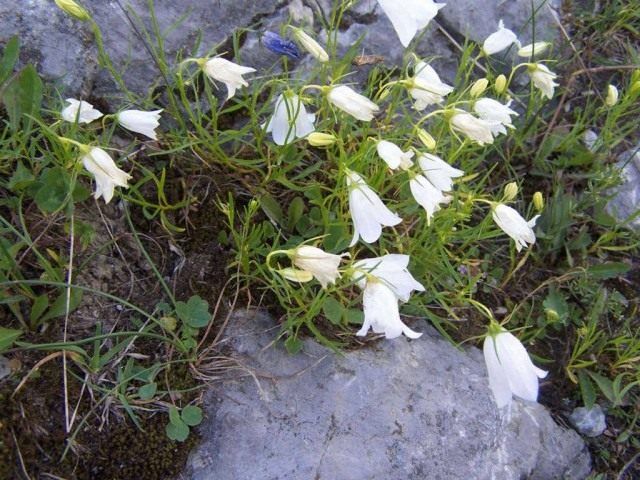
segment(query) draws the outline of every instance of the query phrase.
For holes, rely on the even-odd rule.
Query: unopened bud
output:
[[[90,19],[90,15],[86,10],[73,0],[55,0],[56,5],[65,12],[70,15],[79,20],[85,21]]]
[[[518,191],[518,186],[516,182],[512,182],[508,184],[507,184],[504,189],[504,201],[509,201],[513,200],[517,197]]]
[[[636,94],[640,92],[640,80],[633,82],[629,90],[629,93],[632,94]]]
[[[470,93],[471,97],[476,98],[483,94],[487,87],[489,82],[486,78],[482,78],[474,82],[474,83],[470,90]]]
[[[426,130],[420,128],[416,130],[416,132],[418,137],[425,147],[431,150],[435,150],[437,144],[435,140]]]
[[[552,322],[556,322],[561,319],[557,311],[552,309],[545,309],[545,314],[547,318],[547,320]]]
[[[300,270],[288,267],[283,269],[277,270],[278,273],[288,280],[303,283],[311,281],[314,278],[311,272],[304,270]]]
[[[607,95],[605,100],[605,104],[609,107],[613,106],[618,102],[619,94],[617,87],[611,84],[609,84],[607,90]]]
[[[329,61],[329,57],[327,53],[321,45],[315,40],[301,29],[299,28],[291,27],[295,38],[302,47],[315,58],[319,61],[324,63]]]
[[[312,146],[319,147],[323,147],[333,145],[337,140],[335,136],[331,134],[319,132],[313,132],[307,136],[308,143]]]
[[[517,52],[518,56],[527,58],[544,53],[548,49],[551,44],[548,42],[535,42],[537,43],[530,44],[523,47]]]
[[[494,85],[494,89],[497,94],[501,94],[505,92],[507,85],[507,79],[505,75],[504,74],[500,74],[496,79]]]
[[[533,203],[534,207],[538,212],[543,210],[544,206],[544,199],[541,192],[540,191],[536,191],[533,196]]]

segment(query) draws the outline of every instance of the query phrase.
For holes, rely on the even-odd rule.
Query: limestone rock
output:
[[[154,22],[162,34],[164,55],[170,68],[174,66],[176,57],[202,56],[231,51],[234,32],[242,46],[240,61],[265,70],[271,67],[277,72],[280,62],[276,55],[263,48],[259,41],[260,34],[266,29],[277,30],[290,16],[309,29],[313,27],[321,41],[326,32],[322,32],[323,20],[330,16],[332,0],[218,0],[210,2],[187,0],[179,2],[156,1],[153,13],[148,9],[148,0],[86,0],[84,4],[98,23],[103,33],[105,47],[126,85],[134,94],[143,95],[164,81],[153,53],[157,46],[154,30]],[[58,80],[64,95],[83,97],[102,98],[115,109],[128,100],[104,68],[98,68],[97,51],[89,24],[68,17],[49,0],[24,0],[19,2],[0,2],[0,48],[14,34],[21,36],[23,47],[22,63],[34,62],[47,81]],[[465,36],[479,42],[496,29],[500,17],[526,42],[531,39],[531,0],[460,0],[447,4],[416,42],[416,53],[431,59],[445,81],[452,82],[460,55],[450,39],[462,41]],[[375,0],[360,0],[346,13],[338,36],[341,55],[350,47],[358,48],[358,54],[382,56],[387,67],[400,66],[405,52],[388,20]],[[544,0],[536,0],[536,40],[552,40],[556,35],[553,13]],[[347,81],[363,81],[372,66],[353,67],[357,75],[347,77]],[[304,73],[307,65],[304,61],[292,64]]]
[[[614,195],[607,205],[607,211],[625,225],[635,230],[640,229],[640,215],[636,215],[640,210],[640,143],[635,148],[623,153],[619,158],[615,166],[619,170],[622,182],[614,191]]]
[[[382,479],[577,479],[585,478],[590,469],[590,459],[583,442],[575,432],[558,427],[542,405],[514,402],[510,412],[498,412],[490,394],[481,352],[476,347],[461,352],[432,332],[414,341],[403,339],[379,342],[369,348],[337,354],[308,339],[301,353],[291,356],[273,341],[277,329],[270,318],[262,314],[239,313],[234,317],[228,341],[241,369],[232,371],[228,379],[212,388],[205,404],[207,418],[201,429],[202,443],[192,455],[185,477],[193,480]]]

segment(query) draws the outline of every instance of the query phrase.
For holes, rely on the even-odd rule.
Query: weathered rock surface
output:
[[[142,96],[157,82],[162,83],[160,72],[151,52],[155,47],[153,17],[162,35],[166,61],[173,63],[176,57],[203,56],[216,52],[229,51],[232,47],[230,40],[235,32],[246,32],[239,37],[243,46],[241,61],[262,70],[280,64],[277,56],[264,48],[259,41],[261,31],[278,29],[290,17],[301,24],[313,23],[315,30],[323,37],[321,18],[330,16],[332,0],[219,0],[208,2],[185,0],[178,2],[156,1],[153,15],[149,10],[147,0],[87,0],[83,2],[102,29],[105,47],[129,89]],[[65,95],[103,98],[116,107],[121,103],[122,93],[104,69],[98,67],[97,51],[89,25],[71,18],[59,10],[51,0],[25,0],[18,2],[0,2],[0,48],[14,34],[21,36],[23,47],[21,58],[23,63],[34,62],[46,80],[57,80]],[[532,38],[530,0],[458,0],[447,5],[427,28],[416,45],[419,54],[433,59],[447,81],[452,81],[457,65],[458,53],[450,40],[439,29],[440,25],[459,43],[466,36],[478,42],[496,30],[500,17],[526,42]],[[338,37],[341,53],[355,44],[362,54],[384,56],[386,65],[400,65],[404,51],[389,21],[374,0],[362,0],[354,5],[346,15]],[[550,40],[556,36],[552,11],[543,0],[536,0],[536,40]],[[146,45],[145,30],[151,33],[151,45]],[[360,67],[362,79],[369,67]]]
[[[622,183],[615,189],[614,196],[607,205],[607,211],[625,225],[636,230],[640,229],[640,215],[636,215],[640,210],[640,143],[637,146],[621,155],[615,165],[620,172]]]
[[[481,352],[475,348],[459,351],[435,334],[427,334],[415,341],[382,341],[371,347],[338,355],[308,339],[301,353],[292,357],[273,341],[277,331],[269,317],[262,314],[238,313],[233,320],[228,341],[239,364],[253,375],[237,373],[211,389],[207,404],[207,419],[201,427],[202,443],[192,455],[185,477],[193,480],[348,479],[352,480],[393,479],[584,479],[590,470],[590,460],[584,444],[576,433],[556,425],[545,408],[537,404],[514,403],[509,414],[498,412],[490,395]]]

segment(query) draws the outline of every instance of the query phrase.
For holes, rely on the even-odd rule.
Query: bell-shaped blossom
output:
[[[382,226],[394,226],[400,223],[402,219],[387,208],[375,192],[371,189],[360,175],[354,171],[347,170],[346,175],[346,180],[349,191],[349,207],[354,226],[354,234],[350,246],[355,245],[360,237],[366,243],[371,243],[377,241],[381,234],[382,230]]]
[[[554,88],[559,85],[553,81],[558,77],[555,73],[551,71],[543,64],[538,63],[529,65],[528,73],[535,87],[541,91],[543,95],[550,99],[554,96]]]
[[[491,130],[494,136],[507,133],[506,127],[515,128],[512,123],[511,116],[518,116],[518,113],[508,107],[510,106],[511,100],[505,105],[496,100],[487,97],[476,100],[473,108],[476,114],[483,120],[491,124]]]
[[[114,194],[114,190],[116,186],[128,188],[128,180],[132,177],[122,170],[118,168],[109,154],[99,147],[91,147],[81,158],[83,165],[94,177],[96,185],[94,196],[97,200],[101,195],[104,199],[105,203],[109,203]]]
[[[470,139],[481,145],[494,143],[493,130],[495,127],[495,122],[490,122],[476,117],[462,110],[458,110],[450,117],[450,124],[453,129],[459,131],[465,135]]]
[[[291,254],[293,263],[299,268],[304,271],[310,272],[325,289],[330,283],[335,283],[336,279],[340,277],[338,269],[342,257],[349,255],[347,254],[338,255],[325,252],[321,249],[313,246],[303,245],[293,250]]]
[[[429,225],[433,214],[440,209],[440,204],[448,202],[448,199],[441,190],[433,186],[433,184],[422,175],[418,174],[412,177],[409,182],[410,190],[417,203],[425,209],[426,213],[427,225]]]
[[[77,119],[77,123],[89,123],[103,116],[103,113],[93,107],[93,105],[87,102],[71,98],[67,98],[66,101],[69,105],[64,108],[61,112],[61,116],[63,120],[74,123]]]
[[[117,114],[117,122],[123,127],[129,130],[146,136],[154,140],[157,140],[157,135],[155,130],[159,125],[159,120],[162,109],[153,111],[129,110],[122,111]]]
[[[391,22],[403,46],[407,47],[418,31],[427,26],[430,21],[436,16],[440,8],[444,7],[446,3],[437,3],[432,0],[377,0],[380,6]]]
[[[514,395],[525,400],[533,402],[537,401],[538,391],[538,379],[546,377],[547,372],[535,366],[532,362],[525,348],[519,340],[505,329],[501,329],[498,333],[485,337],[483,348],[489,379],[489,384],[498,408],[509,405]]]
[[[224,83],[228,91],[227,100],[233,97],[238,88],[248,86],[248,82],[244,79],[242,75],[255,72],[254,68],[242,66],[220,57],[215,57],[207,60],[202,63],[202,68],[204,72],[210,79]]]
[[[463,171],[453,167],[439,157],[433,154],[423,153],[418,159],[418,163],[423,174],[436,189],[445,192],[451,191],[453,187],[453,178],[457,178],[464,175]]]
[[[267,49],[277,54],[286,56],[295,60],[300,59],[300,53],[295,43],[282,37],[277,33],[270,31],[266,31],[262,37],[262,43]]]
[[[516,248],[519,253],[523,247],[526,248],[530,244],[534,244],[537,239],[533,230],[536,222],[540,215],[535,216],[531,220],[527,221],[513,208],[499,202],[492,210],[492,217],[496,224],[510,237],[516,242]]]
[[[400,167],[404,169],[409,168],[412,164],[411,160],[415,153],[411,150],[404,152],[395,144],[389,141],[382,140],[377,143],[376,148],[379,156],[384,160],[390,169],[394,170]]]
[[[518,43],[517,35],[512,30],[505,28],[502,19],[499,22],[498,30],[487,37],[484,42],[482,50],[487,55],[492,55],[500,52],[508,48],[514,43]]]
[[[518,56],[527,58],[544,53],[550,46],[552,44],[548,42],[537,42],[530,44],[520,48],[517,52]]]
[[[274,112],[266,126],[266,131],[272,133],[273,141],[278,145],[284,145],[298,138],[304,138],[315,130],[314,123],[315,115],[307,113],[304,105],[297,95],[289,93],[285,93],[280,95],[276,101]]]
[[[379,111],[379,106],[364,96],[359,94],[349,87],[345,85],[337,85],[330,87],[327,97],[330,103],[359,120],[365,121],[369,121],[373,119],[375,113]]]
[[[314,39],[306,33],[300,28],[296,28],[290,27],[293,29],[294,37],[306,51],[319,61],[324,63],[329,61],[329,57],[327,53],[323,47]]]
[[[419,111],[423,110],[430,105],[440,103],[444,100],[444,97],[453,91],[453,87],[441,81],[439,76],[435,70],[429,65],[421,61],[415,65],[415,76],[408,81],[409,86],[409,93],[414,99],[414,109]]]
[[[401,321],[398,306],[398,301],[405,302],[409,300],[412,291],[424,291],[423,285],[416,281],[407,268],[409,261],[409,255],[390,254],[382,257],[371,258],[362,260],[355,263],[353,277],[359,287],[364,290],[363,298],[364,320],[362,328],[357,332],[357,336],[365,336],[370,328],[376,333],[384,333],[387,339],[395,338],[404,333],[408,338],[419,338],[422,334],[412,330]]]

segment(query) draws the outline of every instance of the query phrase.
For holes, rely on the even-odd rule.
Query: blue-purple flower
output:
[[[298,48],[294,42],[285,39],[275,32],[267,31],[262,35],[262,43],[267,49],[277,54],[283,55],[296,60],[301,56]]]

